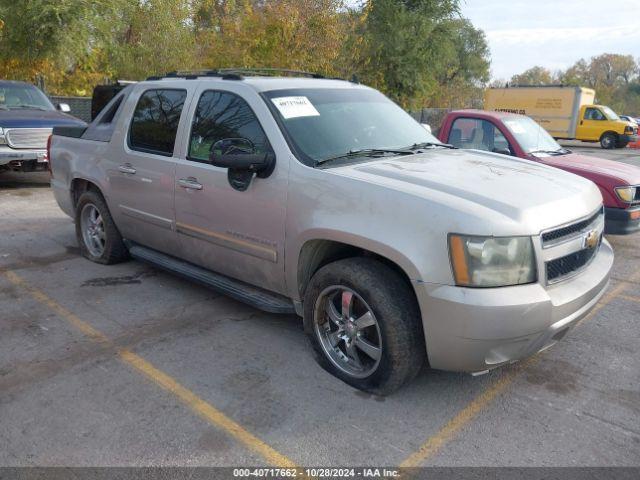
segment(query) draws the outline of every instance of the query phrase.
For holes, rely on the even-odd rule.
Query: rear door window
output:
[[[131,122],[129,136],[129,145],[131,149],[144,152],[167,156],[173,155],[176,136],[181,114],[187,94],[186,90],[170,89],[154,89],[143,92],[135,108]]]

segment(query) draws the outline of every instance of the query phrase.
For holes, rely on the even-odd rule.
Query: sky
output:
[[[463,16],[470,19],[475,26],[485,31],[491,52],[491,62],[492,78],[508,80],[512,75],[520,73],[533,66],[540,65],[553,71],[567,68],[581,58],[588,58],[604,53],[632,54],[636,59],[640,59],[640,0],[461,0],[461,11]]]

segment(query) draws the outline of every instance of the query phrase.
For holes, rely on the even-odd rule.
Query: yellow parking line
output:
[[[536,362],[537,356],[522,362],[519,366],[505,374],[495,383],[476,397],[436,433],[425,441],[419,448],[400,463],[399,467],[414,467],[422,465],[426,460],[433,456],[463,428],[467,425],[513,382],[519,372]],[[626,288],[627,283],[619,283],[612,291],[605,295],[602,299],[582,321],[586,320],[591,317],[614,299],[621,296],[621,292]],[[640,271],[631,278],[640,277]]]
[[[184,404],[211,424],[223,430],[250,449],[258,454],[270,464],[280,467],[295,468],[296,464],[290,459],[274,449],[191,391],[138,355],[127,349],[117,347],[108,337],[81,319],[40,290],[32,286],[13,271],[3,271],[5,277],[12,283],[30,294],[32,298],[48,307],[85,335],[91,339],[111,347],[116,350],[121,360],[143,374],[154,383],[175,396]]]
[[[95,341],[105,343],[109,343],[109,339],[103,334],[82,320],[74,314],[53,300],[45,294],[26,283],[24,280],[12,271],[3,271],[5,276],[11,283],[29,292],[32,298],[45,305],[55,312],[61,317],[65,319],[71,324],[85,335]]]
[[[400,463],[399,467],[415,467],[419,466],[427,459],[435,454],[465,426],[485,408],[502,392],[511,384],[516,375],[517,370],[513,370],[504,376],[474,399],[433,436],[429,438],[413,453]]]

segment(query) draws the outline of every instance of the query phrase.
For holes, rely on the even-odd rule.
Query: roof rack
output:
[[[160,80],[164,78],[179,78],[194,79],[200,77],[219,77],[228,80],[242,80],[244,75],[267,76],[281,75],[296,76],[303,76],[313,78],[325,78],[322,74],[289,69],[269,68],[224,68],[222,69],[184,71],[173,71],[160,76],[151,76],[146,79],[150,81],[155,80]]]
[[[518,83],[513,84],[507,83],[506,88],[529,88],[533,87],[538,88],[573,88],[573,85],[562,84],[516,84]]]
[[[179,78],[194,79],[205,76],[214,77],[218,77],[229,80],[241,80],[243,77],[230,71],[228,72],[223,72],[216,70],[194,70],[192,71],[172,71],[163,75],[155,76],[151,76],[147,78],[148,81],[159,80],[166,78]]]
[[[227,73],[250,74],[260,76],[269,76],[283,74],[293,76],[303,76],[313,78],[325,78],[322,74],[298,70],[275,68],[268,68],[226,68],[216,70],[222,73]]]

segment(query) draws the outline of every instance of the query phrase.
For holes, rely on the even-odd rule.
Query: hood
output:
[[[461,213],[455,221],[462,231],[470,231],[468,227],[493,234],[536,234],[545,229],[570,222],[593,213],[602,203],[602,196],[594,183],[572,174],[531,161],[475,150],[435,149],[425,153],[333,168],[334,173],[366,181],[425,198],[442,206],[437,211],[442,212],[452,209]]]
[[[54,110],[45,111],[32,109],[17,109],[15,110],[0,110],[0,128],[51,128],[57,126],[86,126],[85,122],[73,116]]]
[[[612,160],[572,153],[565,155],[540,157],[541,161],[548,165],[568,171],[583,176],[599,183],[598,180],[610,180],[619,185],[636,185],[640,184],[640,167]]]

